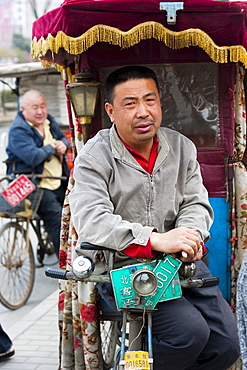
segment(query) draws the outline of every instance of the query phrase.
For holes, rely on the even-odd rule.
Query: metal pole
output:
[[[65,66],[62,71],[62,76],[64,84],[65,93],[66,99],[66,103],[68,116],[69,126],[70,133],[72,146],[72,150],[74,158],[76,157],[77,153],[75,142],[75,136],[73,120],[71,108],[71,106],[68,94],[66,91],[66,87],[68,83],[68,80],[66,68]]]

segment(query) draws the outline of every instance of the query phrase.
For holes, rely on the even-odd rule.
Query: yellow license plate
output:
[[[125,370],[148,370],[150,369],[150,365],[148,361],[148,352],[144,351],[129,351],[131,352],[127,352],[124,354],[125,366]]]

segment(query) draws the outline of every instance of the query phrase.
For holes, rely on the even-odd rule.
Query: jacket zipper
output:
[[[148,224],[150,227],[152,219],[151,214],[151,206],[153,202],[154,192],[154,187],[153,174],[148,174],[150,182],[150,196],[148,206],[147,212],[148,218],[147,226]]]
[[[147,226],[152,226],[151,221],[152,221],[151,212],[151,205],[153,201],[154,193],[153,189],[154,189],[153,173],[151,174],[150,174],[143,169],[143,168],[135,166],[132,164],[122,159],[119,159],[120,161],[128,166],[140,171],[144,173],[148,176],[149,180],[150,188],[150,196],[149,201],[147,205]]]

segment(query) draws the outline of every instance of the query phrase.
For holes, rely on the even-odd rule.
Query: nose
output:
[[[39,107],[37,107],[37,112],[38,114],[42,114],[43,112],[43,111],[42,107],[37,106]]]
[[[138,118],[145,118],[149,116],[149,113],[148,108],[145,103],[146,102],[139,102],[137,112]]]

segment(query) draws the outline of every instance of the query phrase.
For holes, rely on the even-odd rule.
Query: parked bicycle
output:
[[[54,253],[53,245],[49,237],[44,228],[43,221],[37,214],[37,212],[43,193],[42,189],[37,188],[24,199],[13,207],[3,198],[2,193],[9,185],[9,183],[17,179],[20,175],[11,174],[13,175],[7,175],[0,179],[0,187],[1,191],[0,200],[0,216],[8,221],[4,222],[0,229],[0,302],[6,307],[12,310],[17,309],[24,305],[30,296],[33,288],[35,277],[35,263],[34,250],[30,238],[30,231],[33,230],[37,238],[38,242],[36,251],[37,255],[37,259],[41,266],[44,266],[44,261],[45,255],[50,255]],[[43,175],[33,175],[25,175],[30,178],[37,177],[43,177]]]
[[[219,284],[219,279],[215,277],[193,279],[196,269],[196,263],[183,263],[167,254],[161,255],[159,259],[155,260],[150,263],[141,263],[117,269],[113,269],[114,259],[114,252],[108,250],[110,254],[108,266],[108,271],[106,275],[93,275],[94,265],[91,259],[83,256],[77,257],[73,262],[71,271],[54,268],[50,268],[46,270],[46,276],[59,279],[69,280],[73,280],[98,283],[96,282],[112,283],[117,308],[123,314],[119,316],[116,312],[110,311],[106,303],[101,299],[99,306],[100,308],[99,320],[100,326],[100,333],[102,345],[101,349],[103,366],[104,370],[112,369],[117,370],[136,369],[141,370],[148,369],[153,370],[152,327],[152,315],[158,302],[179,298],[182,294],[182,288],[200,288],[214,286]],[[86,243],[81,243],[81,249],[100,250],[106,249]],[[147,345],[143,344],[143,335],[144,328],[147,333]],[[116,352],[117,343],[120,349]],[[120,333],[119,327],[123,327]],[[121,336],[121,342],[117,339]]]

